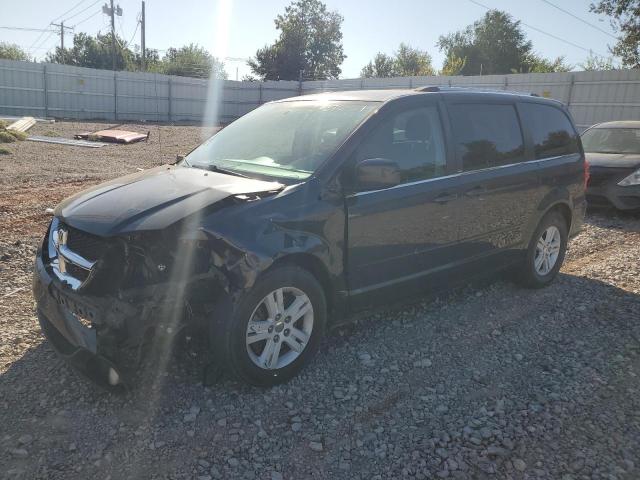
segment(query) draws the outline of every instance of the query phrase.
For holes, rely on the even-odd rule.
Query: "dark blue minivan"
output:
[[[237,378],[256,385],[269,385],[290,379],[315,353],[326,327],[339,324],[349,311],[369,307],[404,295],[429,292],[499,270],[515,270],[523,285],[542,288],[555,278],[563,261],[568,239],[580,229],[585,211],[586,165],[579,135],[566,108],[559,102],[531,95],[426,86],[422,89],[339,92],[298,97],[265,104],[226,127],[174,165],[158,167],[97,185],[60,203],[37,255],[34,290],[41,327],[55,348],[81,370],[104,385],[120,385],[132,378],[142,355],[164,355],[173,338],[185,328],[206,338],[212,364],[222,365]]]

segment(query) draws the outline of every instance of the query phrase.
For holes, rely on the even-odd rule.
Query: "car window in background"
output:
[[[552,106],[529,103],[522,103],[520,106],[523,113],[524,121],[531,133],[534,149],[536,159],[542,159],[557,156],[566,155],[579,152],[577,135],[567,116],[560,110]]]
[[[343,101],[303,101],[296,101],[267,104],[236,120],[193,151],[185,159],[186,165],[203,168],[215,166],[249,175],[254,174],[302,180],[310,176],[337,148],[346,138],[379,104],[375,102]]]
[[[444,175],[446,164],[446,159],[442,132],[438,110],[436,106],[428,106],[404,110],[392,115],[373,130],[361,144],[356,152],[356,160],[361,160],[373,158],[383,158],[395,161],[400,169],[402,183],[433,178]]]
[[[449,107],[453,131],[456,139],[457,154],[462,160],[463,171],[475,170],[520,162],[524,159],[524,147],[523,138],[517,114],[514,105],[494,104],[456,104]]]
[[[640,129],[624,128],[593,128],[584,132],[582,136],[582,141],[585,152],[594,153],[615,153],[640,154]]]

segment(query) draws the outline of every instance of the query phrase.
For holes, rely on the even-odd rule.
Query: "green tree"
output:
[[[432,66],[431,56],[425,51],[413,48],[406,44],[402,43],[392,57],[383,53],[379,53],[361,70],[361,77],[375,77],[380,78],[398,76],[422,76],[435,75],[435,71]]]
[[[403,43],[401,43],[398,50],[395,55],[396,72],[401,76],[424,76],[435,75],[435,71],[431,64],[432,60],[430,55],[425,51],[413,48]]]
[[[27,52],[16,44],[12,44],[4,42],[0,42],[0,58],[3,59],[15,60],[28,61],[31,59]]]
[[[622,58],[623,66],[630,68],[640,68],[640,0],[601,0],[590,6],[590,11],[600,14],[604,14],[611,17],[613,27],[620,31],[621,35],[614,47],[611,49],[611,53]]]
[[[578,64],[580,68],[585,71],[593,71],[612,70],[614,69],[613,62],[612,58],[607,58],[599,56],[594,55],[590,55],[585,61],[584,63]]]
[[[456,57],[455,54],[450,54],[445,60],[443,64],[443,68],[440,70],[439,75],[450,76],[460,75],[467,61],[463,58]]]
[[[573,69],[573,65],[567,64],[564,56],[560,56],[552,60],[543,57],[536,54],[531,54],[525,61],[524,67],[525,71],[524,73],[540,73],[567,72]],[[522,72],[513,72],[517,74]]]
[[[63,49],[56,47],[55,51],[47,56],[48,62],[100,69],[112,69],[112,38],[111,34],[104,34],[98,33],[95,38],[85,33],[79,33],[74,36],[73,47]],[[115,60],[116,70],[136,70],[136,62],[134,53],[126,46],[124,41],[116,35],[115,50]]]
[[[175,48],[169,48],[162,60],[160,68],[161,72],[169,75],[173,75],[203,78],[209,78],[209,77],[226,79],[227,77],[224,67],[224,63],[215,58],[204,48],[194,44],[191,44],[177,49]]]
[[[491,74],[506,74],[515,71],[526,71],[527,60],[532,52],[532,43],[526,39],[519,22],[514,20],[509,14],[496,10],[489,10],[482,19],[460,31],[440,36],[437,45],[444,52],[446,57],[443,69],[451,69],[449,62],[453,59],[461,59],[465,62],[459,74],[466,75]]]
[[[284,15],[278,15],[275,20],[276,29],[281,32],[275,43],[257,50],[255,58],[247,62],[253,73],[263,79],[270,80],[297,80],[301,70],[305,78],[320,79],[337,78],[341,72],[340,66],[346,57],[343,51],[341,25],[344,19],[339,13],[327,10],[326,5],[318,0],[296,0],[286,7]]]
[[[389,55],[379,52],[361,71],[361,77],[368,78],[384,78],[397,76],[395,61],[395,58]]]

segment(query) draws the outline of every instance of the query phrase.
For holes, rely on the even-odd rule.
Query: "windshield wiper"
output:
[[[203,169],[219,173],[235,176],[246,178],[251,178],[248,176],[233,170],[222,168],[214,164],[190,164],[191,167],[196,168]]]

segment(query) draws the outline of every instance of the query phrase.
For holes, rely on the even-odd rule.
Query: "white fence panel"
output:
[[[557,99],[568,105],[579,127],[583,129],[597,122],[619,119],[640,119],[640,70],[496,75],[466,77],[462,76],[431,76],[384,78],[365,78],[299,82],[283,81],[246,82],[211,80],[146,73],[107,71],[61,65],[0,60],[0,114],[44,116],[79,119],[91,119],[201,122],[205,120],[208,103],[216,99],[218,118],[223,122],[230,122],[266,102],[305,94],[341,90],[411,88],[430,85],[467,87],[479,89],[526,92]]]
[[[9,61],[0,59],[0,112],[6,115],[16,115],[45,116],[45,111],[43,65],[34,63]]]

